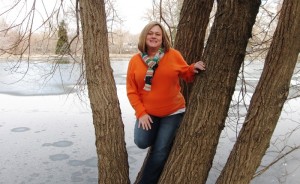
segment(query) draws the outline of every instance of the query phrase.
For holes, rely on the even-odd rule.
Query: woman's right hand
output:
[[[138,128],[142,127],[144,130],[150,130],[151,128],[151,123],[153,123],[152,119],[151,119],[150,115],[146,114],[142,116],[139,118],[139,121]]]

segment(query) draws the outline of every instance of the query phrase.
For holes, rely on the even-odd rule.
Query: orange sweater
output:
[[[189,66],[178,51],[174,49],[170,48],[159,62],[158,67],[155,72],[152,82],[151,91],[146,91],[143,89],[145,84],[144,80],[146,72],[148,67],[142,59],[140,54],[135,54],[129,62],[126,83],[127,95],[130,102],[135,111],[136,118],[138,118],[145,114],[148,114],[160,117],[166,116],[175,112],[180,109],[185,107],[185,101],[183,96],[180,91],[181,90],[179,81],[179,77],[183,78],[186,82],[192,82],[194,78],[194,64]]]

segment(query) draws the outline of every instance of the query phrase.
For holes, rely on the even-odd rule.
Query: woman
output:
[[[176,131],[181,121],[185,111],[185,100],[180,91],[179,77],[188,82],[192,82],[195,74],[200,70],[205,70],[205,64],[201,61],[188,65],[179,52],[171,47],[171,43],[166,31],[160,23],[156,22],[151,22],[145,26],[140,35],[139,39],[138,48],[141,53],[134,55],[129,62],[126,83],[127,95],[130,102],[135,111],[137,119],[134,131],[134,142],[140,148],[144,149],[151,146],[152,148],[141,177],[140,184],[149,183],[153,184],[157,183],[169,154]]]

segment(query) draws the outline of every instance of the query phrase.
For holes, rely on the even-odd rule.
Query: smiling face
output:
[[[156,51],[161,47],[163,39],[162,36],[162,32],[161,28],[157,25],[156,25],[152,27],[148,33],[146,37],[146,43],[148,52],[151,51],[151,52]]]

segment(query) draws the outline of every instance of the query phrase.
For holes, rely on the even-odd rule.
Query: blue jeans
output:
[[[153,122],[151,125],[151,129],[147,131],[141,128],[143,127],[138,128],[138,119],[136,122],[134,132],[134,141],[137,146],[142,149],[152,146],[151,150],[141,177],[139,184],[156,184],[158,181],[172,146],[173,141],[177,130],[182,120],[184,113],[182,113],[164,117],[159,117],[151,116]]]

